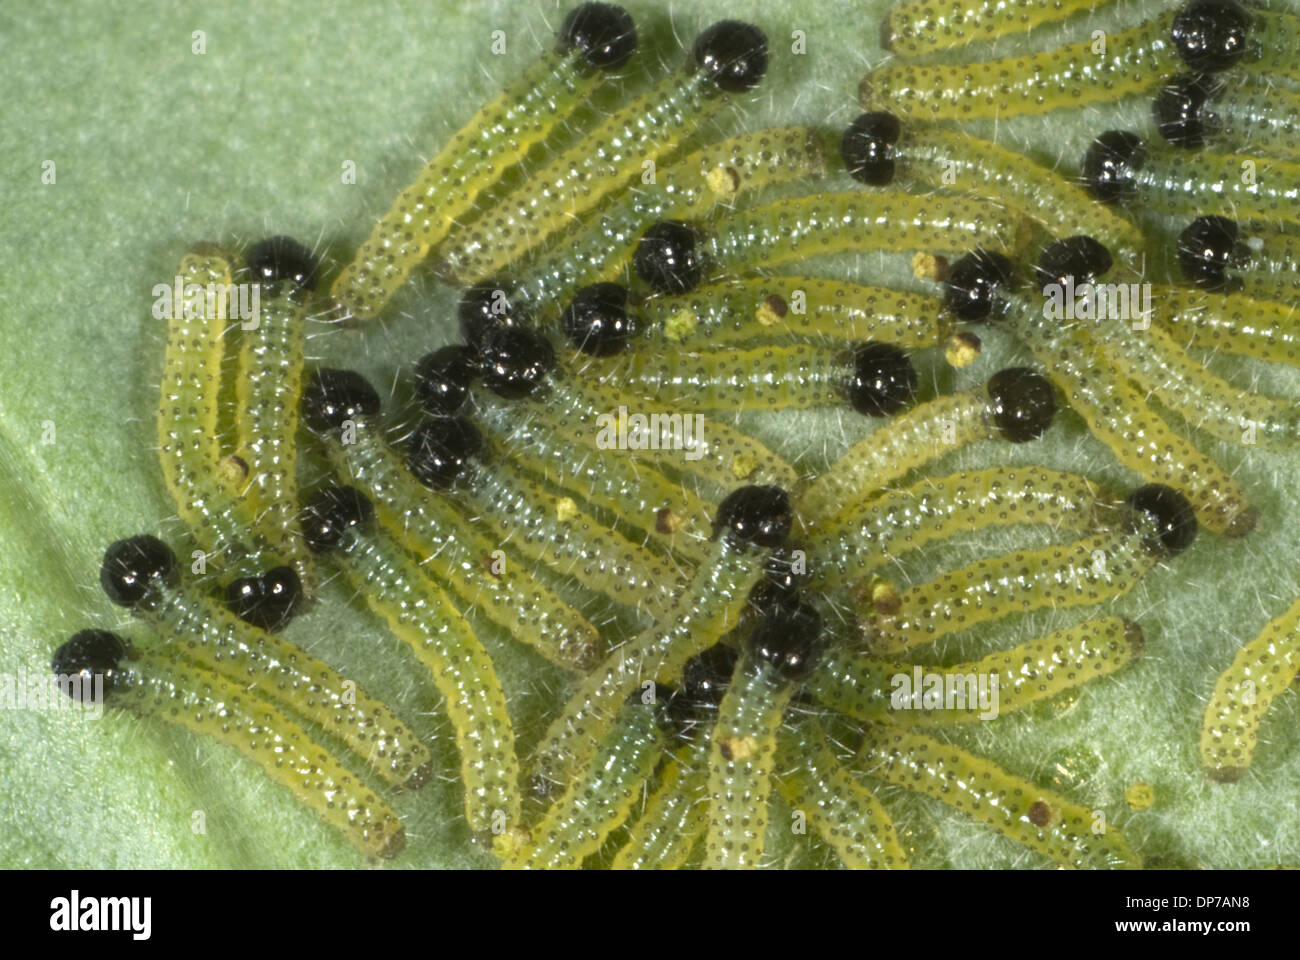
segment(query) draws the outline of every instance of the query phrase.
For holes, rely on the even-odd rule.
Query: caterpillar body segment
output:
[[[242,684],[176,660],[144,654],[118,674],[113,686],[112,705],[146,717],[154,717],[234,748],[259,766],[272,781],[288,788],[295,796],[364,855],[390,860],[405,849],[405,830],[393,810],[295,723]]]
[[[227,255],[211,249],[185,255],[177,272],[189,293],[182,303],[174,304],[168,323],[157,425],[158,451],[163,480],[179,514],[200,547],[213,555],[230,554],[226,562],[239,563],[247,531],[234,509],[240,490],[223,469],[217,397],[220,391],[225,329],[229,321],[227,294],[234,270]],[[209,284],[215,296],[208,299]]]
[[[933,726],[988,721],[1048,699],[1117,670],[1136,659],[1143,649],[1143,634],[1135,622],[1119,617],[1102,617],[1068,627],[1010,649],[989,654],[978,661],[935,667],[871,658],[845,651],[836,652],[818,667],[807,689],[824,705],[861,720],[916,726]]]
[[[1292,686],[1300,669],[1300,601],[1267,625],[1258,636],[1240,649],[1229,666],[1219,677],[1205,711],[1200,740],[1200,750],[1203,766],[1212,779],[1222,782],[1238,781],[1249,769],[1258,743],[1258,732],[1264,716],[1274,700]]]
[[[1300,442],[1300,411],[1294,401],[1245,391],[1218,377],[1188,355],[1161,325],[1153,325],[1141,332],[1130,330],[1125,322],[1111,324],[1111,334],[1102,339],[1104,353],[1119,371],[1126,375],[1139,387],[1192,424],[1220,439],[1235,443],[1248,442],[1267,447],[1292,447]]]
[[[571,670],[590,663],[599,656],[599,634],[585,617],[529,573],[525,563],[511,560],[508,545],[490,539],[441,496],[419,486],[400,459],[374,432],[375,426],[358,419],[354,444],[329,444],[329,455],[341,479],[361,485],[374,503],[379,524],[397,542],[414,555],[436,583],[443,584],[463,600],[466,613],[478,612],[556,664]]]
[[[856,767],[871,778],[905,787],[951,806],[1063,867],[1078,869],[1141,869],[1142,861],[1118,829],[1088,810],[952,745],[894,726],[870,725],[864,735]]]
[[[719,707],[710,742],[707,787],[709,801],[708,822],[704,840],[705,866],[711,869],[739,869],[759,867],[763,856],[768,819],[768,804],[777,747],[777,733],[793,693],[792,685],[779,679],[771,668],[742,655]]]
[[[484,845],[490,846],[492,834],[521,824],[518,762],[513,728],[506,706],[506,700],[491,659],[468,622],[441,588],[431,582],[416,562],[381,533],[371,536],[350,535],[335,556],[352,587],[430,672],[453,727],[460,758],[460,775],[465,788],[465,814],[471,833]]]
[[[853,869],[908,869],[908,862],[891,819],[875,796],[844,769],[827,745],[826,733],[815,720],[805,722],[797,732],[782,731],[779,737],[778,768],[775,784],[777,791],[791,806],[805,813],[819,834],[846,867]]]
[[[708,771],[708,744],[702,741],[679,748],[660,773],[658,784],[648,798],[644,812],[630,829],[627,841],[614,858],[612,869],[678,869],[687,861],[696,842],[706,830],[708,805],[706,790]]]
[[[968,531],[1013,524],[1042,525],[1060,531],[1090,532],[1098,527],[1099,492],[1091,481],[1081,476],[1043,468],[1028,467],[966,472],[938,478],[926,478],[907,488],[886,492],[865,503],[850,502],[836,514],[810,526],[810,571],[818,583],[834,587],[862,580],[905,553]]]
[[[635,698],[622,708],[602,739],[593,761],[552,806],[543,819],[531,832],[534,839],[505,862],[506,869],[577,869],[586,857],[596,852],[609,834],[627,820],[662,752],[662,735],[659,730],[656,703],[644,704]]]
[[[780,276],[732,280],[701,286],[687,295],[647,297],[641,308],[646,338],[656,345],[666,341],[687,346],[742,346],[760,338],[778,339],[794,336],[849,343],[868,340],[891,343],[908,350],[937,346],[951,333],[942,319],[942,301],[924,295],[807,276]]]

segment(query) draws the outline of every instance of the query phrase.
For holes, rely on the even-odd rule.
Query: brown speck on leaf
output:
[[[1052,808],[1045,801],[1039,800],[1033,803],[1029,808],[1027,814],[1029,820],[1033,825],[1041,827],[1049,824],[1052,819]]]

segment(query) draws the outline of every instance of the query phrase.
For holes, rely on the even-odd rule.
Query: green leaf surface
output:
[[[150,314],[153,285],[170,281],[182,253],[197,241],[243,242],[282,232],[344,257],[429,155],[545,45],[567,6],[550,2],[210,3],[113,1],[0,6],[3,192],[0,329],[0,672],[18,679],[46,671],[52,650],[71,632],[91,624],[143,635],[97,588],[97,564],[108,541],[146,530],[179,542],[183,533],[163,490],[152,446],[163,333]],[[1254,768],[1238,785],[1212,786],[1200,772],[1196,741],[1205,699],[1236,649],[1297,597],[1298,459],[1196,437],[1199,444],[1240,475],[1263,517],[1254,535],[1234,544],[1207,535],[1115,607],[1145,626],[1148,655],[1137,665],[1042,708],[953,736],[1011,770],[1107,812],[1151,862],[1171,866],[1300,865],[1300,696],[1282,696],[1267,719]],[[161,724],[111,713],[91,720],[68,711],[0,709],[0,866],[357,867],[363,860],[240,755]],[[846,5],[795,0],[675,0],[674,4],[629,3],[655,54],[670,64],[700,27],[723,16],[755,20],[773,38],[774,72],[743,115],[724,118],[723,127],[797,121],[842,128],[856,115],[856,80],[884,58],[877,40],[883,0]],[[484,866],[463,828],[450,729],[415,660],[340,588],[286,633],[395,706],[431,743],[440,773],[425,790],[395,799],[410,841],[395,867]],[[363,332],[337,331],[312,342],[312,356],[347,361],[387,384],[409,359],[452,338],[452,293],[425,277],[403,293],[383,323]],[[889,788],[881,793],[919,867],[1043,866],[1042,862],[948,809]],[[1092,134],[1115,126],[1150,129],[1146,104],[1138,102],[997,124],[998,140],[1043,162],[1073,168]],[[1135,482],[1072,416],[1040,442],[1013,449],[991,445],[952,456],[942,466],[955,469],[1021,461],[1077,470],[1124,490]],[[525,745],[562,695],[561,678],[502,638],[489,635]],[[748,420],[769,440],[813,466],[834,456],[868,427],[839,413]],[[1063,614],[1012,620],[946,649],[952,655],[983,642],[1008,646],[1077,619]],[[930,365],[936,389],[973,384],[1019,353],[993,333],[977,366],[955,374]],[[1241,363],[1221,368],[1268,392],[1300,397],[1300,373]],[[905,263],[869,255],[837,264],[877,283],[907,283]],[[996,54],[1055,45],[1063,32],[1051,28],[999,44]],[[1145,812],[1129,812],[1122,793],[1135,780],[1154,784],[1157,803]],[[1124,4],[1096,16],[1100,25],[1136,22],[1153,4]],[[787,839],[781,862],[818,865],[824,858]],[[975,554],[959,543],[941,561],[951,567]],[[507,53],[490,55],[491,31],[506,31]],[[790,54],[792,31],[806,32],[807,54]],[[356,163],[355,185],[340,178],[346,161]],[[55,183],[41,182],[47,160],[55,165]],[[200,30],[207,52],[192,50]]]

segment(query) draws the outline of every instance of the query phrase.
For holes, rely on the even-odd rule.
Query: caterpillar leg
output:
[[[1065,797],[1043,789],[957,747],[920,734],[881,725],[870,725],[865,732],[857,763],[867,776],[924,794],[949,805],[1063,867],[1090,869],[1139,869],[1142,858],[1132,850],[1121,832],[1090,811],[1068,801]]]
[[[1219,677],[1205,712],[1200,741],[1202,763],[1211,778],[1225,783],[1239,780],[1250,766],[1257,743],[1259,726],[1272,701],[1291,686],[1300,670],[1300,602],[1296,602],[1288,611],[1269,623],[1258,636],[1239,650],[1232,663]]]
[[[326,487],[311,498],[304,512],[307,539],[313,550],[330,552],[353,588],[427,668],[444,700],[444,707],[453,727],[461,760],[460,773],[465,789],[465,815],[472,834],[479,843],[491,849],[492,837],[521,824],[518,762],[512,723],[506,709],[506,699],[491,660],[469,624],[444,591],[430,581],[413,559],[373,526],[374,508],[356,488]]]
[[[303,729],[256,694],[209,671],[166,657],[146,653],[128,662],[124,640],[106,631],[89,630],[76,634],[54,654],[52,667],[56,677],[105,675],[105,701],[108,706],[176,725],[234,748],[259,766],[272,781],[285,787],[358,850],[368,856],[391,859],[405,849],[405,830],[393,810],[306,734]]]

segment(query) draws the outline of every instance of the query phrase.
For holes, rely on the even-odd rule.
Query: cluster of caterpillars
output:
[[[772,797],[800,810],[846,866],[905,868],[909,856],[874,788],[890,783],[939,799],[1057,864],[1074,867],[1140,867],[1122,832],[1079,805],[945,741],[932,728],[981,720],[973,704],[891,704],[891,677],[912,672],[911,654],[945,636],[1025,611],[1101,607],[1187,548],[1201,527],[1222,537],[1245,537],[1257,521],[1247,490],[1166,419],[1170,413],[1217,437],[1293,448],[1300,440],[1295,402],[1250,393],[1211,374],[1187,345],[1297,364],[1296,281],[1297,97],[1262,85],[1297,79],[1297,19],[1216,0],[1197,0],[1111,37],[1101,58],[1085,42],[1018,59],[931,66],[924,57],[1090,10],[1094,2],[915,0],[893,8],[881,35],[897,59],[862,80],[863,114],[842,130],[785,126],[700,145],[706,121],[762,85],[772,52],[760,27],[726,19],[700,33],[683,65],[576,135],[573,117],[639,53],[633,18],[616,6],[586,2],[567,15],[552,49],[469,122],[401,195],[327,289],[313,253],[279,236],[235,254],[205,245],[184,256],[180,273],[199,287],[239,280],[260,285],[260,322],[241,331],[223,304],[197,293],[169,321],[157,436],[164,481],[211,576],[190,582],[172,547],[145,533],[109,545],[100,572],[105,593],[141,619],[141,638],[86,629],[57,649],[55,674],[104,677],[108,705],[179,724],[238,748],[368,856],[396,857],[406,836],[384,793],[420,787],[432,774],[429,751],[391,709],[276,633],[337,575],[423,663],[455,729],[469,834],[509,867],[762,866]],[[396,433],[386,425],[379,392],[356,371],[308,365],[304,348],[311,323],[373,324],[415,269],[430,269],[460,291],[460,343],[434,348],[408,371],[423,413]],[[996,677],[1000,713],[1014,712],[1126,667],[1144,647],[1138,624],[1098,609],[1070,627],[973,661],[931,668],[943,678]],[[1263,712],[1294,678],[1300,653],[1300,603],[1247,645],[1220,679],[1206,713],[1202,753],[1210,777],[1234,780],[1250,765]],[[953,120],[1057,111],[1131,95],[1151,96],[1165,147],[1120,130],[1100,134],[1073,180],[962,130]],[[1140,480],[1121,492],[1045,466],[924,475],[931,463],[964,444],[1033,443],[1064,403]],[[490,625],[572,673],[572,684],[537,746],[522,756],[493,663],[478,637]],[[863,437],[827,469],[813,474],[734,426],[736,412],[837,406]],[[1057,545],[982,558],[927,582],[895,584],[881,574],[898,558],[971,530],[1022,525],[1069,535]],[[1136,204],[1192,218],[1176,241],[1188,283],[1155,286],[1137,324],[1097,303],[1096,291],[1135,284],[1151,235],[1128,213]],[[980,324],[1027,346],[1036,366],[998,370],[976,389],[922,399],[912,354],[937,349],[956,367],[978,359]],[[911,255],[926,294],[790,272],[817,254],[867,251]],[[607,443],[612,421],[643,409],[678,415],[635,422],[630,443]],[[591,597],[618,607],[627,630],[591,622]],[[1086,288],[1082,314],[1054,315],[1052,298]],[[329,464],[324,480],[301,468],[308,457]],[[639,184],[646,160],[659,166],[654,185]],[[1241,182],[1242,158],[1254,160],[1257,178]]]

